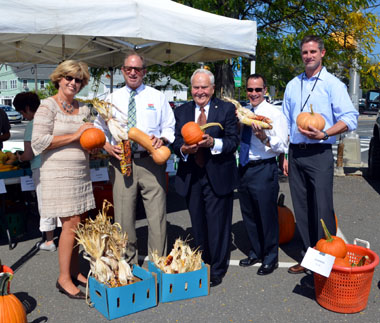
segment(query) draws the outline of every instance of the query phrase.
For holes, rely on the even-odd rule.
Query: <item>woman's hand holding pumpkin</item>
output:
[[[74,133],[74,135],[76,138],[76,140],[79,140],[83,132],[88,129],[93,128],[94,128],[94,125],[91,123],[87,122],[83,124],[82,124],[78,130]]]

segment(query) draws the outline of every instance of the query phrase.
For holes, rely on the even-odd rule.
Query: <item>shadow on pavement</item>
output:
[[[312,274],[306,274],[306,276],[302,277],[300,281],[300,284],[297,284],[294,288],[292,292],[299,295],[306,297],[312,300],[315,300],[314,279]],[[301,273],[300,276],[302,275]]]
[[[175,241],[178,238],[182,238],[183,240],[187,239],[191,248],[196,248],[193,242],[191,227],[184,229],[182,227],[171,224],[168,220],[167,225],[167,249],[169,253],[171,251]],[[148,256],[148,245],[147,247],[148,241],[148,229],[147,225],[142,226],[136,229],[137,240],[139,255],[144,257]]]

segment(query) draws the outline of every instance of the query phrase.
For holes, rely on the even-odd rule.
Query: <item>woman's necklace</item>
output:
[[[71,114],[73,113],[75,108],[74,105],[70,104],[59,98],[58,98],[63,108],[67,113]]]

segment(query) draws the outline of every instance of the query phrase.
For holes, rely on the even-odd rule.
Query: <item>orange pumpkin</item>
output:
[[[85,130],[82,134],[80,138],[80,143],[83,149],[87,150],[91,150],[95,148],[102,148],[104,145],[106,141],[105,135],[104,135],[103,131],[97,128],[92,128]]]
[[[347,257],[343,258],[335,258],[334,265],[345,267],[351,267],[351,263],[349,261]]]
[[[305,130],[310,130],[308,126],[312,126],[320,131],[324,129],[325,125],[325,120],[322,116],[321,114],[313,112],[312,105],[310,105],[310,112],[301,112],[298,116],[296,122],[299,127]]]
[[[181,133],[185,143],[189,145],[193,145],[199,143],[202,139],[203,134],[204,136],[204,130],[209,127],[218,125],[222,130],[223,128],[220,123],[208,123],[204,125],[200,126],[200,125],[193,121],[191,121],[182,126]]]
[[[321,220],[322,226],[325,234],[325,238],[320,239],[317,243],[316,245],[316,249],[324,253],[329,254],[338,258],[343,258],[345,257],[347,253],[347,249],[346,244],[342,238],[336,236],[332,236],[328,230],[322,218]]]
[[[291,241],[294,235],[295,231],[295,223],[294,216],[292,212],[289,208],[284,205],[284,198],[285,198],[284,194],[280,194],[280,195],[278,199],[278,211],[279,233],[279,244],[283,244],[288,242]]]
[[[8,272],[0,273],[0,322],[15,323],[26,323],[27,321],[25,309],[19,299],[14,295],[9,293],[9,280],[14,276]]]

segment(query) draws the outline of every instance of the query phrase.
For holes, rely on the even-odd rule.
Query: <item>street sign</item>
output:
[[[233,70],[234,74],[234,77],[235,87],[241,87],[242,85],[242,58],[240,57],[238,57],[235,62]]]

